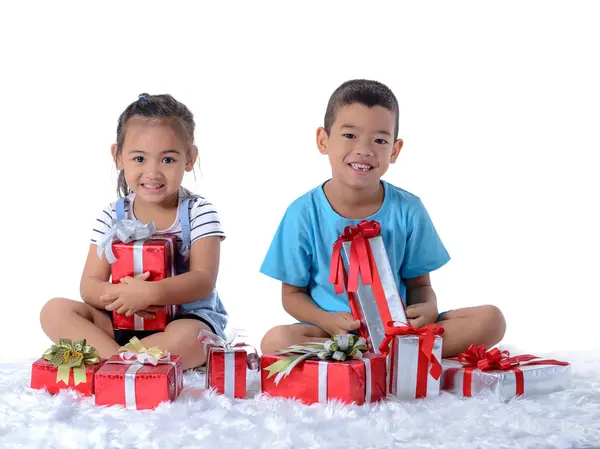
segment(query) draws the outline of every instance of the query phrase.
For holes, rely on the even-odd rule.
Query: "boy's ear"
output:
[[[328,136],[327,132],[323,127],[319,127],[317,130],[316,136],[317,146],[318,148],[320,153],[324,155],[328,154]]]
[[[390,163],[395,163],[398,157],[403,146],[403,141],[402,139],[398,139],[394,144],[391,155],[390,159]]]
[[[190,152],[187,157],[185,168],[185,171],[190,172],[192,171],[196,162],[198,155],[198,149],[196,145],[193,145],[190,150]]]
[[[118,170],[122,170],[123,168],[122,156],[121,155],[117,156],[117,144],[112,144],[111,147],[111,154],[116,166]]]

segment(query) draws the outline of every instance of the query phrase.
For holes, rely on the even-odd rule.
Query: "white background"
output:
[[[173,94],[196,114],[202,171],[186,179],[185,185],[209,197],[218,208],[229,238],[223,243],[219,290],[235,324],[246,326],[255,345],[269,327],[292,321],[280,307],[280,285],[257,271],[287,204],[328,177],[328,161],[315,149],[315,130],[321,124],[329,95],[344,80],[360,77],[380,80],[395,90],[401,109],[400,133],[406,147],[385,179],[422,197],[453,260],[432,276],[440,310],[487,303],[497,304],[508,318],[506,341],[530,351],[598,347],[599,291],[598,149],[600,116],[599,17],[593,2],[345,2],[244,2],[152,3],[144,1],[95,3],[13,2],[0,8],[0,142],[2,154],[2,323],[0,327],[1,355],[39,355],[49,344],[39,327],[38,312],[47,299],[57,296],[76,298],[91,228],[100,209],[115,198],[116,173],[109,154],[119,113],[142,92]]]

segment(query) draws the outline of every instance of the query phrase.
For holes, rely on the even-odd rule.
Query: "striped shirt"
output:
[[[197,240],[204,237],[215,236],[219,236],[223,239],[225,235],[220,222],[218,214],[213,204],[206,199],[200,196],[189,202],[190,231],[192,244]],[[96,244],[110,228],[112,220],[116,218],[116,202],[113,202],[102,210],[98,216],[94,224],[91,237],[91,243]],[[168,229],[157,231],[155,235],[168,234],[176,235],[179,249],[183,243],[181,226],[179,216],[179,208],[174,222]],[[135,199],[135,193],[131,193],[125,202],[125,214],[127,219],[137,219],[134,215],[132,206]],[[182,199],[190,195],[185,189],[180,188],[179,201],[181,204]]]

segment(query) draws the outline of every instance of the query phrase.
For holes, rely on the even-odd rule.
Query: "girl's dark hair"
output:
[[[193,115],[189,109],[182,103],[178,101],[168,94],[156,95],[150,95],[146,93],[139,94],[138,100],[130,104],[122,113],[119,118],[117,128],[117,148],[115,156],[117,157],[121,154],[126,132],[127,123],[130,118],[137,116],[160,121],[169,121],[180,134],[182,138],[192,146],[194,139],[195,124]],[[126,182],[124,170],[120,170],[118,177],[117,188],[117,193],[120,198],[129,195],[131,192]]]

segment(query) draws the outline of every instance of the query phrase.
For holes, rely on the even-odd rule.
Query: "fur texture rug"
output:
[[[258,396],[251,400],[232,400],[203,390],[203,373],[187,372],[185,378],[185,390],[175,403],[162,405],[154,411],[131,411],[118,407],[96,408],[92,398],[79,398],[73,392],[65,391],[55,396],[29,388],[31,361],[0,361],[0,445],[1,449],[18,448],[94,448],[266,448],[273,449],[296,448],[494,448],[571,448],[600,447],[600,351],[579,354],[546,354],[573,363],[573,384],[570,390],[543,396],[500,402],[487,397],[461,399],[445,393],[434,399],[409,402],[390,401],[362,407],[334,403],[305,406],[296,401]]]

